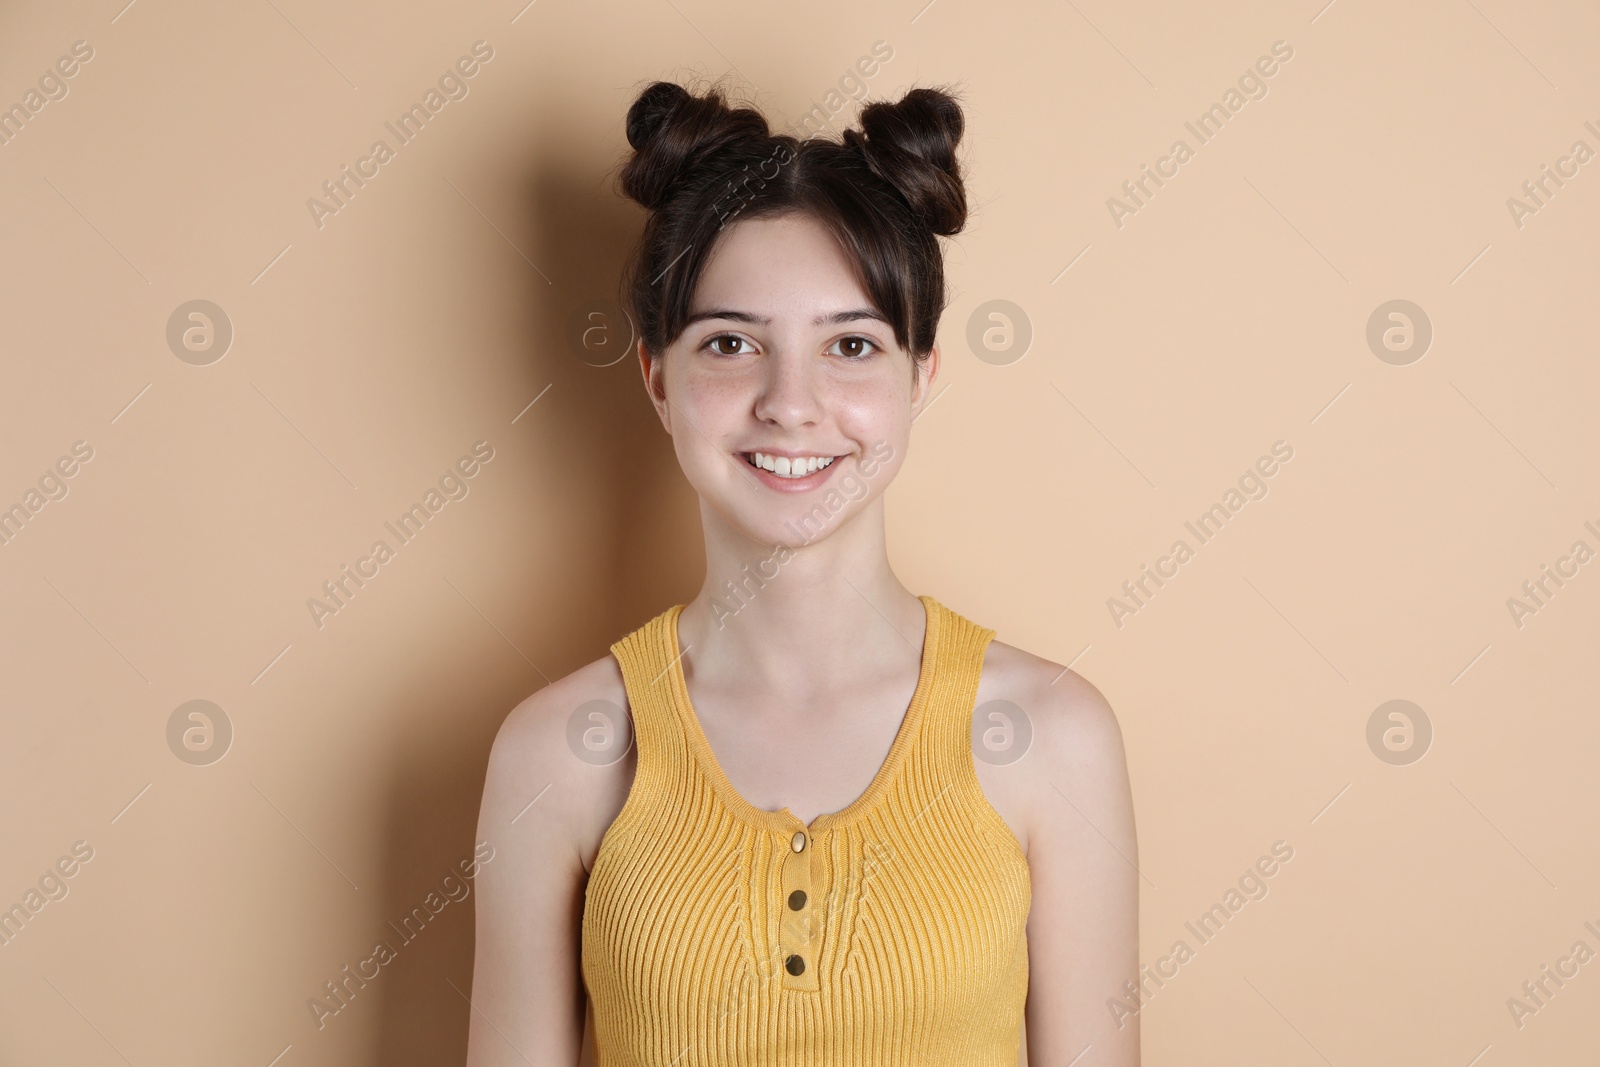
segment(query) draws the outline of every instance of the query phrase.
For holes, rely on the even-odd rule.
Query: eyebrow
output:
[[[707,320],[722,319],[763,326],[770,325],[772,318],[765,316],[758,316],[752,313],[730,308],[714,308],[691,314],[685,322],[685,327]],[[865,307],[854,309],[837,311],[827,315],[820,316],[812,320],[814,326],[832,325],[865,319],[875,320],[886,325],[892,325],[884,314],[873,308]]]

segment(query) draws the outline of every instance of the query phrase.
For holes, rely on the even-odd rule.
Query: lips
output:
[[[740,457],[751,466],[781,478],[798,479],[828,468],[838,457],[819,453],[793,455],[756,450],[739,453]]]
[[[750,453],[738,453],[741,460],[751,469],[754,476],[763,484],[777,491],[794,493],[810,491],[824,483],[831,477],[839,457],[815,457],[826,461],[808,473],[798,476],[793,474],[783,475],[752,462],[757,455],[768,458],[780,469],[792,462],[807,462],[809,457],[791,457],[758,451]]]

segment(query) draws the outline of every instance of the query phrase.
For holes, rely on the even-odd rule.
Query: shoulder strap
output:
[[[672,634],[667,627],[674,626],[681,604],[663,612],[609,646],[623,674],[628,706],[626,710],[637,749],[636,788],[642,783],[660,784],[663,775],[670,775],[674,765],[690,759],[688,749],[671,702]]]
[[[972,759],[973,715],[982,666],[988,645],[996,635],[994,630],[977,624],[934,600],[932,605],[940,614],[940,629],[934,680],[924,728],[927,732],[926,744],[934,767],[944,783],[956,783],[967,789],[976,782]]]

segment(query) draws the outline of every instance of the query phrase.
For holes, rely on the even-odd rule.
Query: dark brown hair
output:
[[[913,88],[897,102],[870,102],[861,110],[858,129],[845,129],[840,141],[770,132],[766,118],[750,107],[730,107],[717,88],[696,96],[673,82],[657,81],[638,94],[626,117],[626,136],[633,149],[618,178],[622,193],[651,211],[622,280],[622,296],[647,351],[659,355],[682,333],[700,274],[724,225],[748,219],[804,212],[828,227],[856,265],[863,289],[892,325],[896,343],[912,355],[913,369],[928,356],[946,302],[942,251],[935,237],[959,233],[968,218],[964,184],[955,152],[965,125],[957,99],[941,88]]]

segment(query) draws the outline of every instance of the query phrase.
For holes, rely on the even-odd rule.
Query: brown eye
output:
[[[864,361],[874,352],[878,350],[878,346],[871,339],[857,335],[851,335],[839,340],[836,344],[840,346],[852,346],[851,350],[843,351],[838,353],[848,361],[853,362]]]
[[[745,343],[744,338],[731,334],[716,335],[708,341],[706,347],[711,348],[715,354],[727,356],[744,354],[736,347]],[[730,351],[721,346],[725,344],[733,344],[734,350]]]

